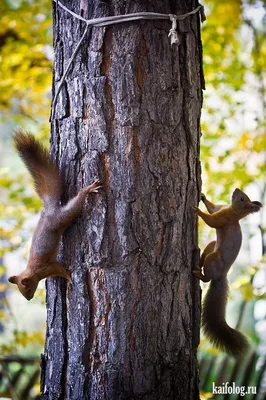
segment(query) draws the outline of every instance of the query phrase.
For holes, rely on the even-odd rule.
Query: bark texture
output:
[[[67,285],[62,278],[50,278],[47,282],[47,332],[45,354],[42,358],[42,400],[67,399],[71,400],[96,399],[154,399],[198,399],[198,376],[196,351],[199,340],[200,292],[198,283],[190,272],[198,260],[197,223],[191,209],[198,202],[200,189],[199,143],[203,80],[201,66],[201,47],[199,29],[199,16],[195,15],[177,24],[181,46],[171,48],[168,36],[170,21],[154,21],[134,22],[103,28],[92,28],[80,49],[58,99],[51,132],[51,152],[62,168],[66,183],[65,199],[71,197],[82,187],[101,177],[105,188],[97,195],[91,195],[85,205],[81,216],[65,234],[60,247],[60,259],[70,271],[73,281]],[[182,14],[196,8],[196,0],[169,0],[101,1],[64,0],[64,4],[75,12],[89,18],[145,11]],[[66,65],[85,28],[84,24],[54,5],[54,43],[55,51],[54,86],[57,86]]]

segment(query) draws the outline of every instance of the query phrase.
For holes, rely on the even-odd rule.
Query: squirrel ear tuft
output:
[[[11,283],[16,284],[17,282],[17,276],[10,276],[12,277],[8,278],[8,281]]]

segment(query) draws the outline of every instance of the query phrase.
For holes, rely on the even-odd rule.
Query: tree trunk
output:
[[[67,184],[65,200],[98,177],[105,183],[99,194],[91,195],[85,205],[82,214],[63,236],[59,258],[70,271],[72,280],[69,285],[61,278],[47,279],[47,332],[45,354],[42,358],[42,400],[67,399],[71,400],[94,399],[155,399],[198,399],[198,370],[196,352],[199,340],[200,294],[199,284],[190,272],[198,261],[197,224],[191,208],[198,202],[200,190],[199,146],[202,93],[201,47],[198,15],[193,15],[177,24],[180,44],[171,48],[168,36],[171,21],[152,21],[130,22],[104,28],[95,27],[90,30],[74,60],[73,65],[58,98],[52,125],[51,140],[51,152],[62,168]],[[68,0],[63,3],[73,11],[87,19],[143,11],[182,14],[196,8],[196,0],[180,0],[90,1]],[[66,65],[85,28],[85,24],[54,5],[54,40],[55,52],[54,85],[56,88]]]

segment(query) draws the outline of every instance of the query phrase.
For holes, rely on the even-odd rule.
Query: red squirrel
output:
[[[52,161],[47,150],[43,147],[41,143],[35,139],[33,135],[19,130],[14,135],[15,146],[19,154],[33,178],[36,190],[44,205],[38,224],[33,236],[28,264],[25,270],[20,274],[9,278],[9,282],[16,284],[24,297],[29,301],[33,298],[39,282],[42,278],[60,276],[70,280],[70,274],[56,259],[61,236],[68,226],[77,218],[81,211],[86,198],[89,193],[97,193],[99,188],[100,181],[96,180],[90,185],[80,190],[76,196],[70,200],[65,205],[61,205],[60,200],[63,193],[63,185],[58,166]]]
[[[242,236],[239,220],[251,213],[258,212],[263,205],[257,201],[251,201],[247,195],[239,189],[235,189],[232,196],[232,205],[215,205],[206,199],[205,195],[201,194],[201,198],[210,214],[203,213],[198,207],[193,207],[194,212],[202,218],[205,223],[211,227],[216,229],[217,236],[217,240],[209,243],[201,255],[199,266],[193,271],[194,275],[204,282],[211,282],[203,303],[202,322],[203,329],[205,334],[214,345],[220,349],[235,357],[242,355],[248,347],[248,340],[239,332],[231,328],[226,322],[225,315],[228,293],[227,273],[237,257],[241,246]],[[202,272],[203,267],[204,275]]]

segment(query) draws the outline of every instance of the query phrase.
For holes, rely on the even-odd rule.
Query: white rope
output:
[[[122,15],[114,16],[104,17],[93,19],[88,20],[70,10],[66,7],[58,0],[52,0],[57,4],[63,9],[70,14],[76,18],[83,21],[92,26],[106,26],[114,24],[119,23],[137,20],[152,19],[152,20],[157,19],[169,19],[169,14],[165,14],[149,12],[141,12]],[[185,14],[181,15],[176,15],[176,20],[182,20],[191,15],[195,14],[199,11],[204,9],[203,5],[199,5],[198,7],[191,11]],[[203,23],[205,19],[203,17],[202,21]]]
[[[141,12],[115,16],[104,17],[93,19],[88,20],[70,10],[65,6],[58,0],[52,0],[57,4],[64,10],[71,15],[80,20],[86,23],[86,27],[68,63],[65,71],[60,81],[52,103],[52,112],[51,119],[53,119],[55,111],[55,107],[57,99],[67,75],[69,71],[71,65],[87,33],[90,26],[95,26],[102,27],[125,22],[140,20],[157,20],[161,19],[168,20],[172,21],[172,26],[169,32],[169,37],[171,37],[171,45],[176,44],[177,46],[180,42],[177,32],[177,20],[182,20],[189,16],[200,12],[201,22],[204,22],[206,18],[204,12],[204,8],[201,4],[193,10],[187,13],[182,15],[168,14],[164,14],[149,12]]]
[[[174,44],[179,45],[180,41],[178,37],[177,30],[176,32],[177,24],[177,16],[173,14],[169,14],[170,19],[172,22],[172,26],[169,32],[168,37],[171,37],[171,47]]]
[[[59,83],[56,93],[55,93],[52,105],[52,112],[51,119],[53,119],[55,110],[55,106],[57,101],[58,96],[60,92],[65,80],[68,73],[71,65],[78,51],[89,28],[89,25],[87,25],[80,40],[75,49],[69,61],[68,62],[67,66]]]

